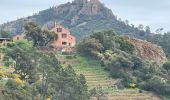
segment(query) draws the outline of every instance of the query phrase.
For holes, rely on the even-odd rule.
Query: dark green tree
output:
[[[168,72],[170,69],[170,62],[166,62],[163,66],[163,68],[165,68]]]
[[[35,54],[36,56],[35,48],[33,48],[32,43],[27,41],[28,40],[22,40],[24,41],[19,41],[14,44],[10,45],[10,42],[8,45],[8,49],[6,53],[8,58],[10,59],[11,58],[16,62],[15,67],[15,69],[16,73],[20,74],[22,80],[26,80],[32,83],[32,81],[33,81],[37,80],[35,79],[36,67],[35,60],[36,62],[36,58]]]
[[[42,30],[36,23],[32,22],[28,23],[25,25],[25,31],[27,39],[31,39],[33,41],[33,45],[38,47],[49,46],[50,41],[58,39],[57,38],[57,34],[56,34],[53,32],[51,32],[47,30]]]

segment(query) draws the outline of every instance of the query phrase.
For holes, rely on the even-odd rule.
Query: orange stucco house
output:
[[[58,39],[56,41],[52,41],[51,45],[54,47],[59,48],[57,49],[71,48],[75,46],[76,42],[76,38],[73,36],[71,34],[69,30],[61,25],[62,24],[57,23],[59,24],[55,24],[55,27],[51,29],[51,31],[56,33],[58,35]]]

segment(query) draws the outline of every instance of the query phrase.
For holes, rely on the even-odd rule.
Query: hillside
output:
[[[167,63],[166,55],[165,54],[161,47],[146,41],[127,37],[121,36],[111,31],[105,31],[97,32],[92,35],[89,36],[82,39],[78,46],[78,53],[83,56],[89,59],[89,63],[93,60],[97,60],[99,65],[106,71],[108,72],[113,79],[121,79],[119,83],[117,85],[118,87],[127,88],[131,88],[137,87],[143,90],[150,91],[154,92],[155,93],[160,96],[169,96],[169,88],[170,88],[168,76],[169,74],[169,63]],[[88,66],[93,65],[92,63]],[[145,99],[148,100],[150,99]]]
[[[70,29],[72,33],[76,36],[79,41],[82,36],[88,35],[93,32],[91,31],[96,31],[106,29],[111,29],[116,32],[122,34],[130,35],[130,36],[139,38],[143,38],[147,35],[151,33],[150,32],[146,32],[134,27],[134,25],[129,25],[127,22],[119,20],[116,15],[114,15],[112,11],[108,8],[103,5],[100,1],[96,0],[74,0],[74,1],[70,3],[70,2],[54,7],[48,9],[40,12],[32,16],[27,17],[23,18],[0,25],[0,28],[13,34],[21,34],[24,30],[23,28],[24,24],[30,21],[34,21],[41,25],[42,27],[47,28],[51,28],[53,27],[55,22],[59,22]]]
[[[69,64],[71,64],[76,72],[77,74],[81,74],[85,75],[86,81],[87,81],[88,89],[91,90],[91,89],[101,87],[104,94],[103,96],[100,96],[100,99],[112,100],[160,100],[160,98],[151,92],[143,91],[143,93],[141,93],[140,94],[139,89],[135,88],[119,89],[118,89],[117,85],[120,81],[120,79],[112,79],[108,72],[103,69],[99,62],[94,60],[90,60],[84,57],[78,55],[73,59],[68,58],[68,56],[66,55],[60,55],[59,53],[58,57],[61,62],[66,66]],[[89,100],[96,100],[96,97],[91,97],[91,99]],[[70,55],[73,56],[74,58],[74,55]]]
[[[2,93],[0,90],[0,94],[4,97],[11,95],[8,100],[22,100],[26,97],[30,100],[30,98],[37,98],[37,100],[45,100],[43,98],[50,98],[56,100],[87,100],[91,97],[92,100],[96,100],[96,97],[111,100],[118,99],[127,100],[159,100],[164,97],[169,96],[170,90],[169,79],[167,78],[169,65],[163,67],[161,62],[160,68],[155,64],[158,62],[151,62],[155,59],[160,59],[162,63],[166,59],[165,54],[161,48],[155,45],[148,42],[136,39],[130,38],[125,37],[117,34],[111,30],[107,30],[99,32],[96,32],[88,37],[84,37],[81,42],[77,46],[77,51],[68,56],[68,52],[60,52],[50,48],[47,41],[53,34],[48,33],[49,31],[45,32],[51,36],[44,38],[43,30],[36,25],[31,25],[27,30],[28,34],[27,34],[26,39],[10,42],[5,46],[1,46],[0,50],[5,54],[5,58],[2,63],[5,69],[12,68],[16,70],[11,73],[7,73],[0,68],[1,84]],[[151,55],[144,55],[148,53],[148,52],[152,52]],[[32,32],[38,33],[33,35],[32,36]],[[137,50],[138,48],[142,48],[141,51]],[[33,37],[37,37],[40,39],[35,38]]]

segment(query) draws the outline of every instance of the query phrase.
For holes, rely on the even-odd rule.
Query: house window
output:
[[[62,28],[57,28],[57,32],[62,32]]]
[[[67,38],[67,34],[63,33],[62,36],[62,38]]]
[[[62,42],[62,45],[67,45],[67,42]]]
[[[69,43],[69,46],[71,46],[71,43]]]
[[[17,37],[17,40],[19,40],[19,37]]]

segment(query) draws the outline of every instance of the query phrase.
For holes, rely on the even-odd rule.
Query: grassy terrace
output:
[[[85,75],[85,76],[87,83],[89,89],[91,89],[99,86],[102,87],[103,92],[107,94],[108,96],[108,98],[102,100],[161,100],[155,96],[151,93],[144,91],[143,93],[139,93],[139,89],[123,89],[121,90],[116,88],[114,84],[115,84],[120,80],[116,79],[113,79],[110,77],[108,72],[107,72],[101,67],[99,62],[85,58],[80,56],[76,56],[76,58],[68,59],[66,56],[62,55],[58,55],[60,59],[59,60],[64,64],[62,65],[68,66],[66,65],[71,64],[76,72],[77,74],[81,74]]]

